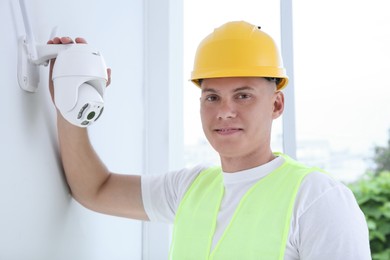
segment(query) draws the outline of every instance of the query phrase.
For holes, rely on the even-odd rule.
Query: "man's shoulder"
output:
[[[312,171],[308,174],[305,177],[302,182],[303,189],[304,188],[312,189],[314,191],[321,192],[319,193],[324,192],[329,189],[331,189],[337,187],[346,187],[343,183],[338,180],[333,176],[331,174],[324,171],[318,168],[312,168]]]
[[[304,212],[314,205],[319,202],[323,203],[325,201],[331,205],[335,205],[341,202],[336,199],[341,196],[348,199],[348,201],[355,200],[355,199],[350,189],[344,184],[329,174],[322,171],[313,171],[305,176],[302,182],[299,190],[297,196],[297,204],[296,206],[300,208],[299,211]]]

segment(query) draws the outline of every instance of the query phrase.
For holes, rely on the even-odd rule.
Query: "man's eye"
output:
[[[211,96],[208,96],[204,99],[207,101],[211,101],[209,102],[215,101],[219,98],[218,97],[214,95],[209,95]]]
[[[239,99],[245,99],[250,98],[250,95],[248,94],[238,94],[237,97]]]

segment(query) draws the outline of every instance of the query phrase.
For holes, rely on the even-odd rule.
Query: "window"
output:
[[[337,178],[350,183],[365,172],[370,166],[374,145],[384,145],[388,137],[388,130],[390,126],[390,84],[387,79],[390,56],[390,32],[388,28],[390,21],[388,0],[364,1],[342,1],[332,0],[319,2],[299,0],[293,1],[294,21],[294,54],[296,113],[297,141],[297,156],[301,161],[324,168]]]

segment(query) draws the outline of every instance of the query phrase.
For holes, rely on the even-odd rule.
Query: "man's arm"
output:
[[[371,260],[368,229],[364,215],[360,209],[351,191],[342,184],[323,191],[320,197],[316,197],[314,201],[310,205],[302,214],[299,219],[299,249],[300,259],[333,260]]]
[[[148,220],[142,201],[141,188],[141,177],[137,175],[124,175],[111,173],[102,162],[96,153],[90,142],[87,130],[73,125],[66,121],[57,109],[57,123],[60,152],[67,180],[74,198],[83,205],[88,208],[95,211],[107,214],[143,220]],[[56,38],[48,42],[50,44],[68,44],[74,42],[69,38]],[[53,83],[51,79],[52,70],[54,61],[51,61],[49,86],[53,98]],[[84,39],[77,38],[75,43],[86,43]]]

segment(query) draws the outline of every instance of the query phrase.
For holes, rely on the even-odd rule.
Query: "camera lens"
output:
[[[87,116],[87,118],[88,120],[92,120],[94,117],[95,116],[95,112],[91,111],[93,112],[90,112]]]

